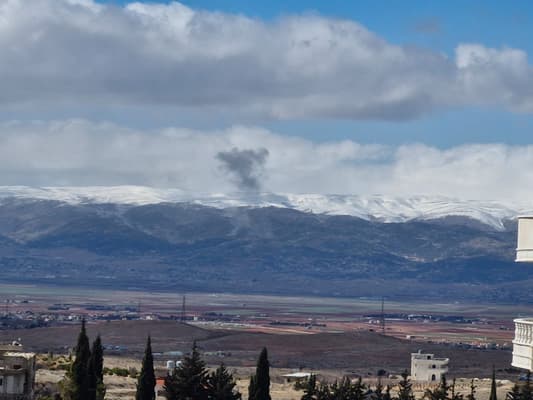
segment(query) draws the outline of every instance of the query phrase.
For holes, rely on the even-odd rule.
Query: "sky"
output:
[[[475,199],[518,200],[531,197],[533,162],[533,69],[532,65],[533,3],[526,1],[316,1],[245,1],[199,0],[138,2],[81,0],[0,0],[0,185],[62,186],[99,185],[138,185],[179,188],[193,192],[253,191],[407,196],[434,195]]]

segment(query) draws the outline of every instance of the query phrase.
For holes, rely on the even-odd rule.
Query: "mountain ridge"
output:
[[[167,203],[188,203],[222,209],[229,209],[237,207],[249,207],[254,208],[269,207],[286,208],[318,214],[354,216],[365,220],[389,223],[397,223],[418,220],[436,220],[451,217],[462,217],[474,220],[498,230],[505,230],[506,221],[513,220],[519,215],[533,214],[533,204],[483,200],[466,200],[450,198],[443,196],[424,196],[398,197],[382,195],[361,196],[357,195],[300,194],[280,193],[255,193],[245,192],[225,194],[195,194],[179,189],[161,189],[139,186],[49,187],[0,186],[0,202],[10,199],[43,200],[56,201],[73,205],[80,204],[110,204],[134,206]]]

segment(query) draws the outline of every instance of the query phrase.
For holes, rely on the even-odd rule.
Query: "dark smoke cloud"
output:
[[[269,153],[266,148],[260,148],[256,150],[249,149],[241,150],[235,147],[231,150],[217,153],[216,158],[222,162],[222,168],[228,173],[235,178],[236,182],[240,189],[251,191],[257,191],[261,188],[260,178],[264,169],[264,165],[268,157]]]

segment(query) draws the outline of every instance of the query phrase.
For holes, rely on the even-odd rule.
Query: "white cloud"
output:
[[[383,194],[398,196],[409,196],[421,194],[442,195],[466,199],[529,200],[533,194],[533,146],[511,146],[495,144],[466,145],[443,150],[419,144],[390,147],[378,145],[365,145],[350,141],[315,143],[299,138],[287,137],[256,127],[237,126],[221,131],[203,132],[174,128],[155,131],[134,130],[108,123],[96,123],[80,120],[50,122],[13,122],[0,124],[0,185],[54,186],[59,185],[142,185],[179,188],[198,193],[232,192],[237,190],[234,178],[217,156],[221,152],[229,152],[233,149],[259,151],[265,154],[261,173],[253,176],[261,181],[257,183],[264,191],[296,193]]]
[[[436,52],[399,46],[389,43],[356,22],[315,16],[290,16],[270,23],[237,15],[193,10],[179,3],[161,4],[131,3],[124,7],[97,4],[91,0],[0,0],[0,87],[0,105],[31,110],[41,107],[49,109],[69,107],[109,109],[115,107],[165,107],[225,111],[229,113],[284,118],[410,119],[441,108],[471,105],[494,105],[522,112],[533,112],[533,73],[525,52],[514,49],[490,49],[478,44],[459,45],[454,59]]]

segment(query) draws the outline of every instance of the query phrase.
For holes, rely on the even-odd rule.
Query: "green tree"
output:
[[[311,374],[307,380],[305,386],[304,390],[304,394],[302,396],[301,400],[317,400],[317,396],[316,375],[312,374]]]
[[[363,400],[365,396],[366,386],[362,381],[362,377],[359,377],[354,383],[350,385],[349,395],[349,399],[352,400]]]
[[[70,380],[69,397],[73,400],[90,400],[89,387],[89,361],[91,354],[89,343],[89,340],[86,333],[86,321],[83,319],[75,350],[75,359],[72,364],[69,376]]]
[[[250,400],[254,400],[255,398],[255,396],[257,384],[255,375],[251,375],[250,378],[248,388],[248,399]]]
[[[105,396],[105,387],[103,379],[103,348],[100,335],[99,334],[93,343],[91,352],[91,356],[89,360],[89,380],[90,392],[91,400],[103,400]]]
[[[155,400],[155,392],[156,380],[154,371],[152,350],[151,345],[151,340],[150,336],[148,336],[144,355],[141,370],[138,379],[136,394],[136,400]]]
[[[424,398],[428,400],[449,400],[449,392],[451,387],[447,384],[446,376],[442,374],[441,381],[438,387],[433,390],[429,389],[427,389],[424,395]]]
[[[207,396],[209,400],[237,400],[241,399],[241,394],[235,389],[236,383],[231,373],[227,369],[224,364],[222,364],[207,377]]]
[[[476,395],[476,387],[474,384],[474,379],[471,380],[470,389],[470,393],[466,396],[467,398],[467,400],[476,400],[475,393]]]
[[[405,371],[401,374],[402,380],[398,383],[399,387],[398,392],[398,397],[397,395],[398,400],[414,400],[415,396],[414,398],[412,387],[412,384],[409,378],[409,375],[407,371]]]
[[[491,389],[489,397],[489,400],[497,400],[497,387],[496,382],[495,367],[493,366],[492,372]]]
[[[208,396],[207,385],[207,372],[204,361],[202,361],[195,341],[194,341],[191,355],[184,357],[182,362],[165,381],[165,385],[164,389],[167,400],[207,400]]]
[[[270,379],[269,370],[270,366],[268,358],[268,353],[266,348],[263,348],[259,356],[259,357],[256,369],[255,380],[255,392],[254,390],[253,400],[271,400],[270,391]]]

